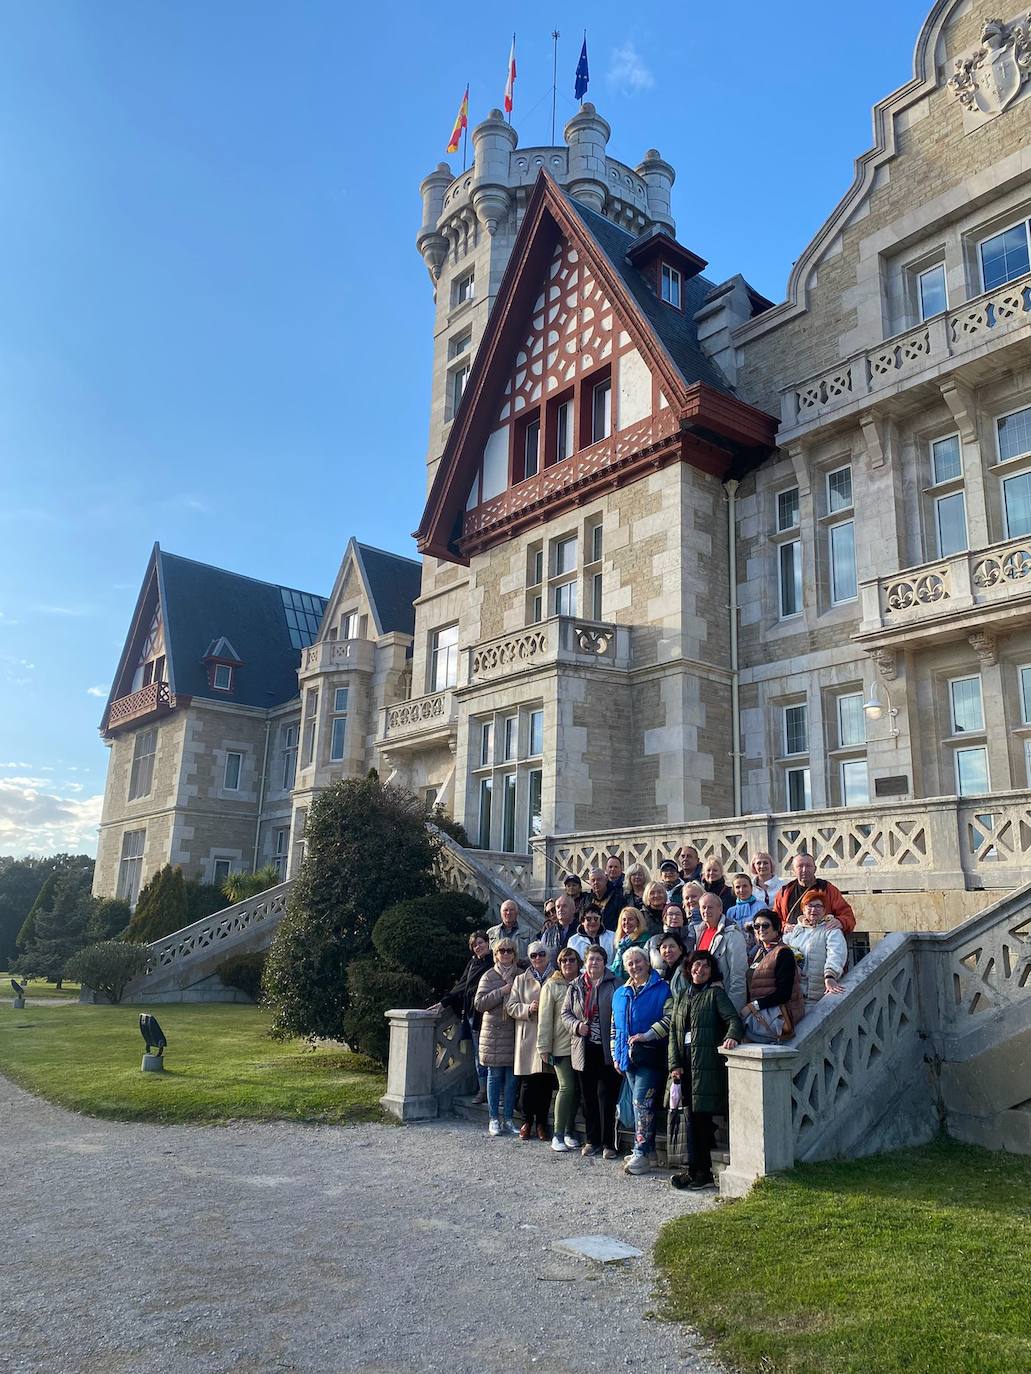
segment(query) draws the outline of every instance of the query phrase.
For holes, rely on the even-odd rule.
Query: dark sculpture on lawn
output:
[[[156,1018],[151,1013],[141,1013],[139,1018],[140,1030],[146,1044],[148,1055],[163,1056],[163,1052],[167,1044],[167,1040]]]

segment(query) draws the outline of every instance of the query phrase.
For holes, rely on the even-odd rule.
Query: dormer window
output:
[[[676,269],[663,261],[660,271],[660,294],[663,301],[678,309],[681,309],[681,273]]]
[[[236,669],[242,666],[242,661],[230,642],[224,636],[212,641],[203,659],[207,672],[208,682],[211,689],[218,692],[229,694],[234,690]]]
[[[229,664],[216,663],[214,667],[212,685],[215,690],[231,692],[233,683],[233,669]]]

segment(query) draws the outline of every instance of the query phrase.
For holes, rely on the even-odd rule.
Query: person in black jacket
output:
[[[481,977],[495,964],[485,931],[477,930],[470,935],[468,942],[471,956],[465,968],[453,987],[431,1010],[440,1011],[447,1009],[453,1012],[461,1021],[463,1038],[467,1036],[473,1041],[474,1059],[478,1080],[478,1090],[473,1100],[478,1104],[486,1101],[487,1070],[479,1061],[479,1034],[482,1015],[474,1009],[474,999]]]
[[[702,879],[705,890],[719,896],[725,913],[735,904],[736,898],[731,887],[725,882],[724,869],[721,861],[713,856],[705,860],[702,871]]]

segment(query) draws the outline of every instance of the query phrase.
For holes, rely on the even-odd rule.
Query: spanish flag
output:
[[[468,83],[459,109],[447,149],[447,153],[456,153],[459,148],[463,131],[467,129],[468,124],[469,87]]]

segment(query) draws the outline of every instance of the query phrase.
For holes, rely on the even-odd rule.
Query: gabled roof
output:
[[[416,537],[420,551],[456,561],[468,561],[457,545],[464,507],[487,437],[499,411],[503,389],[557,242],[563,237],[583,254],[616,313],[687,435],[677,449],[680,457],[710,472],[724,472],[747,455],[749,462],[771,450],[777,421],[738,399],[718,368],[705,356],[698,343],[693,315],[714,284],[699,275],[684,281],[683,313],[663,304],[627,255],[637,240],[610,221],[567,197],[543,169],[532,193],[435,475]],[[547,518],[542,505],[535,518]]]
[[[231,702],[265,709],[283,704],[298,694],[297,677],[300,649],[315,639],[325,605],[325,597],[273,584],[167,553],[155,544],[143,581],[132,624],[122,652],[108,704],[130,692],[142,635],[159,607],[164,628],[167,681],[176,698],[197,697],[226,702],[226,694],[210,687],[205,657],[233,658],[242,665],[235,671]],[[107,728],[107,710],[101,728]]]
[[[359,564],[363,571],[368,594],[378,625],[378,633],[396,632],[414,636],[415,620],[414,602],[421,592],[422,565],[419,561],[404,557],[355,541],[355,546]]]

